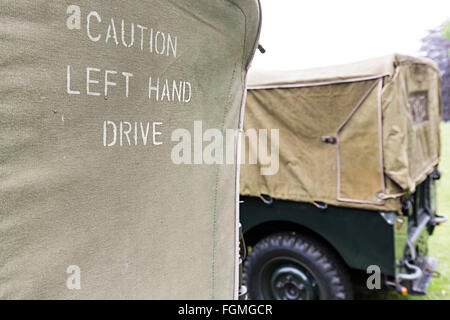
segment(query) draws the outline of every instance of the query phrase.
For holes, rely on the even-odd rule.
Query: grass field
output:
[[[450,221],[441,226],[436,228],[434,233],[429,242],[430,251],[429,255],[440,259],[438,270],[442,277],[433,279],[431,283],[426,296],[415,297],[411,296],[403,297],[393,292],[385,293],[380,293],[374,296],[379,299],[412,299],[417,300],[440,299],[450,300]],[[442,177],[438,185],[438,213],[445,215],[450,217],[450,123],[442,123],[441,128],[441,158],[440,169],[442,172]]]
[[[435,234],[430,239],[430,255],[441,259],[437,269],[441,272],[441,277],[438,279],[433,279],[430,285],[428,294],[422,299],[443,299],[450,300],[450,222],[446,222],[443,226],[436,228]],[[441,144],[442,144],[440,168],[442,172],[442,178],[438,186],[438,212],[447,216],[450,216],[450,123],[443,123],[441,126],[442,131]]]

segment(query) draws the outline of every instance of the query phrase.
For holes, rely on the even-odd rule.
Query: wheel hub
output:
[[[270,281],[270,285],[272,293],[275,299],[284,300],[308,300],[313,299],[316,295],[316,284],[313,278],[305,272],[294,266],[281,266],[276,268],[272,274]]]

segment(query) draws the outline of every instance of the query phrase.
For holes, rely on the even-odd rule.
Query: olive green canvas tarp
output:
[[[195,121],[202,121],[204,128],[237,129],[245,88],[245,79],[249,63],[254,53],[260,26],[259,4],[257,0],[183,0],[110,1],[0,0],[0,299],[59,299],[162,299],[233,299],[237,293],[236,165],[177,165],[170,158],[175,143],[170,134],[179,127],[191,131]]]
[[[389,56],[341,66],[300,71],[250,73],[244,124],[244,130],[255,129],[279,129],[279,172],[274,175],[260,175],[261,165],[241,164],[241,195],[257,196],[267,194],[274,198],[314,203],[321,202],[332,205],[379,210],[401,210],[400,197],[414,191],[416,186],[438,165],[440,148],[439,124],[440,120],[440,82],[437,66],[428,60],[399,55]],[[248,154],[249,141],[243,140],[243,153]]]

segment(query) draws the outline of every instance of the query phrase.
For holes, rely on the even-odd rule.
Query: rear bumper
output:
[[[432,278],[437,274],[440,274],[436,270],[439,260],[435,258],[429,257],[418,257],[418,264],[413,264],[405,261],[406,269],[411,273],[401,273],[396,276],[396,287],[398,291],[402,291],[402,288],[407,288],[409,293],[413,295],[425,295]]]
[[[411,286],[411,294],[423,295],[427,293],[426,292],[431,281],[431,280],[436,273],[437,263],[438,265],[439,260],[435,258],[429,257],[424,257],[420,266],[419,267],[422,272],[422,276],[412,281]]]

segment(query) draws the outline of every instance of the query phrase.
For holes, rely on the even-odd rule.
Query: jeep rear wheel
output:
[[[281,233],[266,237],[257,243],[246,259],[244,266],[243,280],[248,289],[250,299],[277,300],[313,300],[322,299],[326,300],[337,299],[352,299],[353,295],[351,283],[343,265],[331,250],[315,239],[294,233]]]

